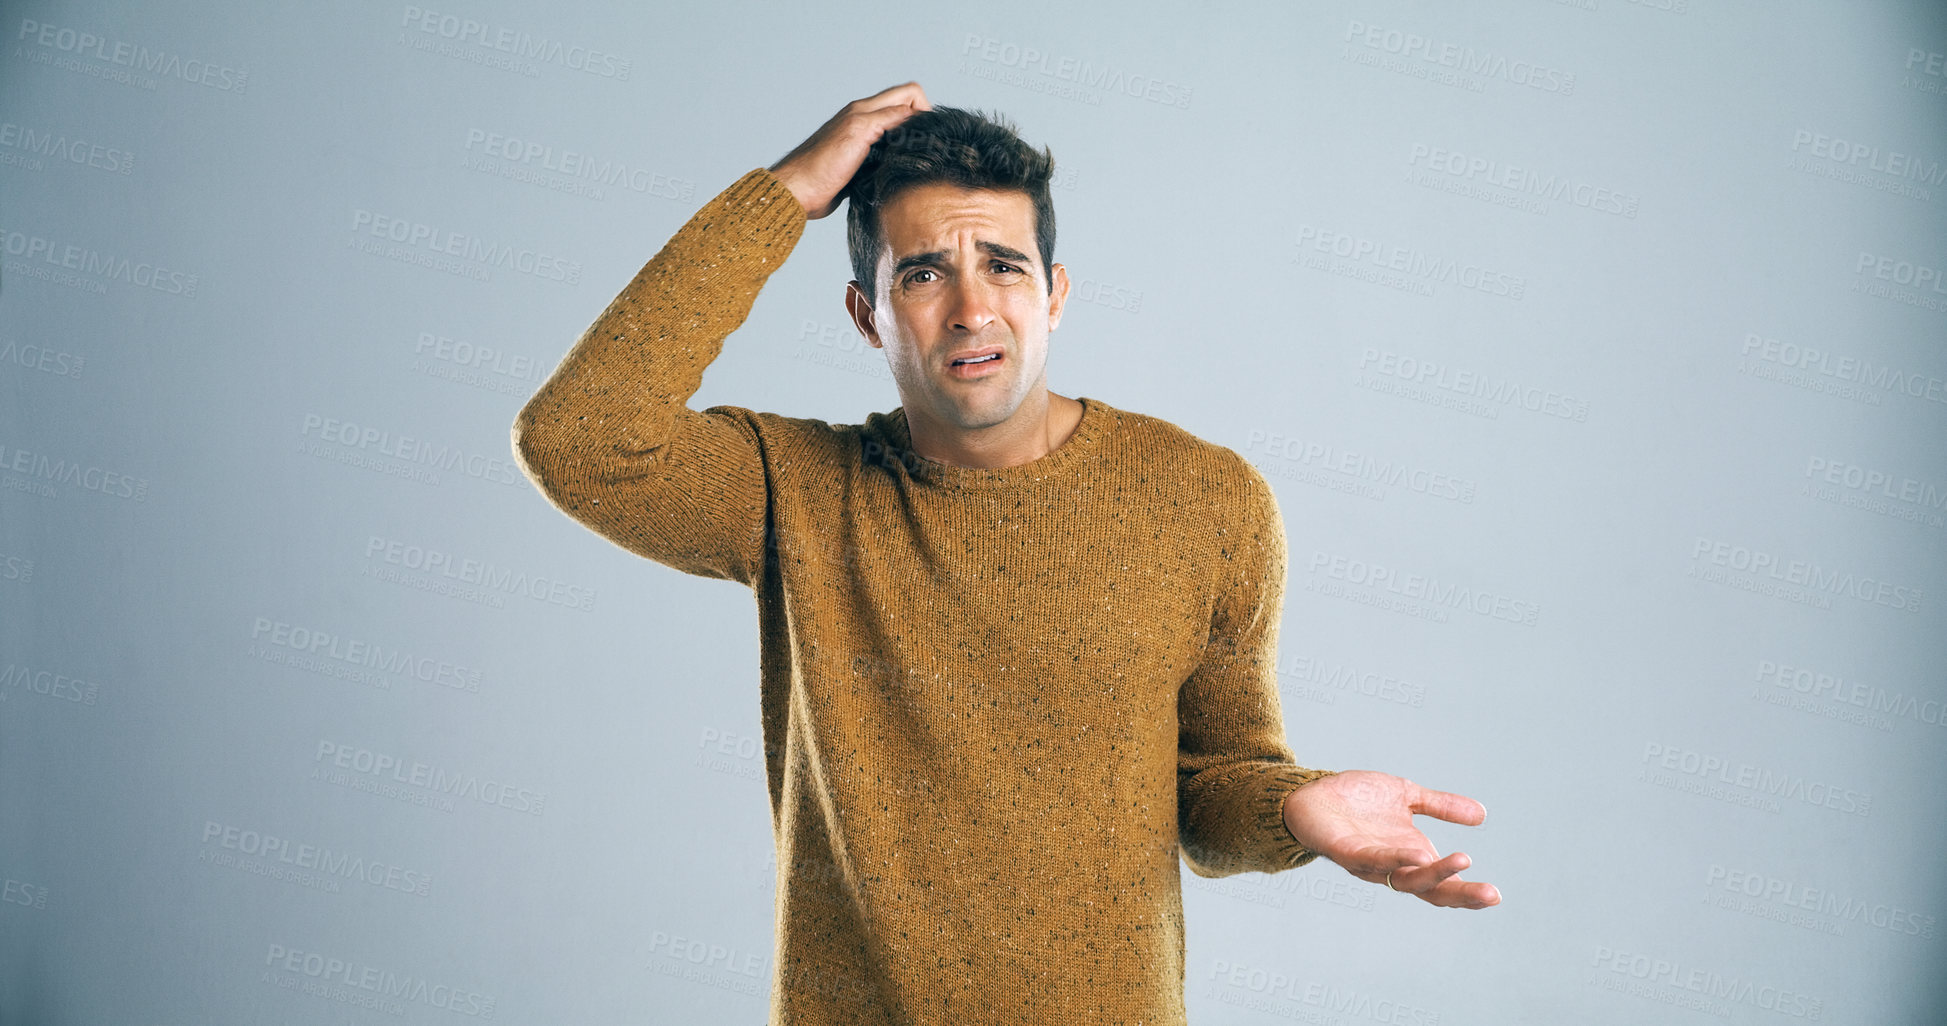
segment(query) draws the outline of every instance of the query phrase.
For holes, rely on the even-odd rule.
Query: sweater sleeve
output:
[[[769,497],[760,439],[750,412],[724,405],[697,412],[686,405],[725,338],[745,321],[762,286],[792,251],[806,224],[806,211],[786,186],[761,167],[748,172],[696,212],[639,271],[584,333],[518,414],[511,431],[515,457],[526,475],[559,510],[630,551],[694,575],[751,582],[762,562]]]
[[[1287,549],[1282,520],[1270,485],[1246,459],[1235,458],[1247,485],[1245,514],[1222,542],[1228,582],[1215,604],[1209,641],[1202,661],[1179,691],[1178,816],[1181,851],[1192,871],[1202,877],[1220,877],[1248,871],[1272,873],[1303,865],[1317,857],[1293,838],[1283,819],[1283,800],[1299,786],[1335,772],[1298,767],[1285,740],[1276,675],[1276,647],[1287,568]]]

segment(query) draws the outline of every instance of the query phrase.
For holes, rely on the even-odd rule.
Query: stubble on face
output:
[[[1045,365],[1051,312],[1046,279],[1035,254],[1033,201],[1018,191],[966,190],[943,182],[907,188],[882,210],[881,221],[889,252],[881,258],[875,319],[910,418],[921,414],[946,429],[969,434],[1003,426],[1021,417],[1046,418]],[[955,352],[998,346],[1003,353],[992,369],[957,373],[948,362]]]

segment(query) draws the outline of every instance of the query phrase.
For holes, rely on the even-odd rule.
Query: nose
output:
[[[990,286],[976,276],[960,276],[952,287],[951,300],[946,312],[951,327],[957,331],[978,337],[996,318]]]

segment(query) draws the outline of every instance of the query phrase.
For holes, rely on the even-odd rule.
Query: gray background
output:
[[[1941,1022],[1947,879],[1940,873],[1947,511],[1947,80],[1937,5],[1635,0],[1258,4],[1210,14],[1179,7],[582,5],[562,14],[514,4],[167,8],[26,1],[7,4],[0,80],[0,1023],[760,1022],[769,988],[774,867],[758,737],[755,617],[748,592],[636,559],[562,517],[511,466],[513,414],[614,294],[694,210],[750,168],[770,164],[849,100],[916,78],[935,103],[1002,111],[1058,160],[1059,247],[1076,289],[1052,348],[1050,387],[1166,418],[1250,457],[1277,486],[1293,557],[1280,654],[1289,740],[1306,765],[1379,768],[1482,799],[1492,815],[1478,830],[1422,821],[1441,850],[1466,849],[1505,905],[1462,915],[1385,893],[1330,866],[1185,883],[1195,1023]],[[882,360],[843,317],[844,219],[814,221],[693,398],[848,423],[899,404]],[[1470,590],[1489,612],[1400,595],[1410,576]]]

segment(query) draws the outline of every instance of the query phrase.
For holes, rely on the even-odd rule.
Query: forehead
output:
[[[881,227],[891,256],[894,261],[916,253],[941,249],[950,250],[984,241],[998,243],[1031,255],[1036,252],[1033,202],[1026,193],[1016,190],[967,189],[948,183],[928,183],[905,188],[881,209]]]

